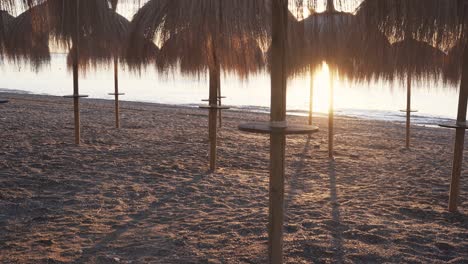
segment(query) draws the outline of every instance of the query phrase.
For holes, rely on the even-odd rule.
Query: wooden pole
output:
[[[406,120],[406,148],[409,149],[410,147],[410,139],[411,119],[411,73],[408,72],[407,77],[407,101]]]
[[[454,147],[454,154],[452,168],[452,172],[450,188],[449,201],[449,211],[454,213],[457,209],[457,202],[459,194],[461,173],[462,169],[463,157],[465,134],[466,128],[456,128],[456,135]],[[468,45],[465,45],[464,49],[461,81],[458,107],[457,122],[458,125],[466,125],[466,120],[468,100]]]
[[[118,59],[116,58],[114,58],[114,81],[115,89],[114,93],[115,99],[115,116],[116,128],[120,128],[119,106],[119,86],[118,67]]]
[[[269,263],[280,264],[283,262],[283,233],[284,211],[284,184],[285,162],[285,149],[286,141],[285,134],[280,132],[275,133],[274,128],[270,138],[270,168],[269,191],[269,241],[268,245],[269,253]],[[280,129],[286,127],[286,87],[287,83],[286,68],[286,53],[288,0],[272,0],[272,42],[271,46],[272,50],[271,87],[271,113],[270,115],[271,127]]]
[[[220,78],[219,77],[218,89],[217,94],[218,92],[218,105],[220,106],[222,105],[221,90]],[[223,110],[219,109],[218,114],[219,123],[219,127],[222,127],[222,111]]]
[[[220,68],[219,63],[216,62],[214,67],[210,68],[209,73],[209,105],[213,108],[210,108],[209,113],[209,130],[210,152],[210,171],[216,171],[217,147],[217,116],[218,110],[216,107],[218,103],[218,89],[220,77]]]
[[[75,144],[80,145],[80,121],[79,98],[79,68],[78,70],[79,64],[79,27],[80,29],[79,22],[79,0],[76,0],[76,22],[74,36],[73,44],[75,48],[73,54],[73,87],[74,115],[75,137]]]
[[[329,12],[334,12],[336,11],[334,3],[334,0],[327,0],[326,11]]]
[[[332,69],[330,67],[329,76],[329,87],[330,85],[329,94],[329,119],[328,117],[329,125],[329,158],[333,160],[334,154],[333,155],[334,147],[334,97],[334,74]]]
[[[313,109],[313,98],[314,82],[312,66],[309,67],[310,75],[310,90],[309,107],[309,112],[308,125],[312,125]]]

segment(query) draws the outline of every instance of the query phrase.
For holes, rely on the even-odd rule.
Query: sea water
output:
[[[185,76],[175,71],[159,74],[153,66],[139,73],[130,72],[122,66],[119,70],[120,92],[125,93],[120,100],[180,105],[194,107],[202,103],[201,100],[208,97],[208,79],[206,74],[194,76]],[[398,111],[406,108],[406,90],[405,83],[388,83],[380,81],[373,81],[369,83],[354,83],[336,78],[334,82],[334,108],[337,115],[401,122],[405,122],[405,113]],[[1,66],[0,91],[53,95],[60,96],[72,94],[73,88],[72,75],[66,64],[66,54],[54,53],[50,64],[36,72],[27,66],[5,63]],[[435,81],[429,84],[414,82],[412,89],[412,108],[420,111],[413,114],[413,123],[423,125],[433,125],[455,119],[457,111],[458,95],[457,87]],[[260,112],[269,112],[270,98],[270,79],[267,71],[242,79],[232,74],[222,75],[221,94],[226,97],[222,103],[231,106],[236,110],[244,110]],[[112,100],[113,96],[107,95],[114,91],[113,67],[102,67],[94,71],[80,75],[80,94],[87,94],[91,98],[107,99]],[[308,115],[310,92],[310,76],[306,75],[294,78],[288,82],[287,109],[290,114]],[[330,85],[325,69],[314,76],[313,108],[316,115],[324,115],[329,111]]]

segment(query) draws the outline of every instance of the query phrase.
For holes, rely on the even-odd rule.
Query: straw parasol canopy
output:
[[[2,10],[0,10],[0,55],[3,55],[4,49],[5,48],[4,43],[6,39],[6,35],[9,27],[11,23],[14,19],[15,18],[6,11]]]
[[[149,0],[137,13],[133,19],[130,39],[129,58],[146,58],[142,54],[147,44],[138,37],[144,36],[143,40],[156,42],[161,44],[161,51],[157,60],[158,70],[162,72],[180,67],[182,74],[197,75],[209,73],[209,105],[205,107],[209,110],[210,170],[214,171],[216,167],[217,113],[220,108],[218,104],[220,97],[221,72],[233,72],[242,77],[247,77],[250,73],[259,71],[264,65],[262,46],[266,46],[268,28],[266,23],[266,2],[262,0],[207,0],[203,1],[183,0]],[[134,60],[134,68],[138,68],[152,62],[152,58],[140,60]]]
[[[30,19],[34,31],[39,31],[43,34],[47,34],[54,43],[62,47],[70,48],[73,44],[76,34],[76,30],[78,27],[78,34],[81,38],[87,36],[100,36],[101,45],[103,45],[110,50],[115,50],[115,43],[121,42],[125,36],[122,32],[118,20],[115,19],[114,14],[110,11],[110,3],[106,0],[79,0],[78,6],[76,1],[56,0],[38,0],[34,2],[40,3],[31,8]],[[77,20],[79,24],[77,27]],[[26,26],[31,27],[31,25]]]
[[[60,48],[71,49],[77,36],[84,41],[79,43],[85,50],[83,58],[88,62],[80,66],[84,68],[100,61],[112,59],[114,55],[121,52],[121,45],[116,45],[116,43],[124,43],[129,29],[123,30],[124,24],[121,19],[116,19],[116,15],[110,8],[110,3],[106,0],[80,0],[78,11],[76,1],[54,0],[30,1],[36,4],[15,19],[9,28],[7,44],[9,57],[17,60],[26,61],[30,61],[34,68],[38,68],[50,60],[49,49],[49,42],[51,41]],[[77,17],[79,20],[79,24],[77,28]],[[89,62],[92,57],[94,62]],[[74,34],[78,28],[78,34]],[[87,45],[91,49],[85,49]],[[91,45],[94,49],[92,52]]]
[[[406,148],[410,148],[411,135],[411,113],[417,111],[411,108],[411,104],[412,84],[415,80],[420,82],[439,78],[443,72],[444,66],[446,60],[446,54],[440,50],[424,42],[415,40],[411,38],[408,38],[404,40],[397,42],[392,45],[393,54],[394,70],[397,79],[401,80],[406,77],[407,101],[406,110],[401,110],[406,112]]]
[[[7,11],[12,12],[19,8],[24,8],[28,6],[33,4],[33,3],[41,0],[1,0],[0,3],[0,10],[4,10]]]
[[[113,24],[117,27],[121,41],[112,43],[114,48],[108,49],[107,42],[112,40],[96,34],[92,34],[84,36],[80,39],[78,49],[79,47],[79,70],[85,73],[91,69],[95,69],[104,66],[112,64],[115,58],[124,58],[126,53],[127,46],[127,42],[126,40],[129,34],[130,26],[130,22],[126,18],[109,8],[108,11]],[[69,69],[71,70],[73,65],[73,54],[77,45],[73,45],[67,57],[67,64]],[[152,51],[156,56],[158,49],[154,44],[152,47]]]
[[[335,1],[330,0],[326,2],[326,10],[320,13],[316,13],[311,7],[311,15],[302,21],[304,32],[304,36],[296,36],[296,43],[304,43],[302,49],[294,49],[291,55],[291,67],[297,72],[314,71],[322,66],[324,60],[328,65],[330,70],[336,72],[339,76],[354,80],[369,80],[375,77],[391,78],[389,64],[391,45],[387,37],[375,27],[365,25],[365,21],[361,17],[348,12],[338,11],[335,7]],[[343,6],[343,3],[339,2],[339,6]]]
[[[159,71],[166,71],[180,66],[180,71],[184,74],[192,75],[206,72],[211,67],[217,63],[225,71],[233,72],[243,77],[256,72],[262,69],[264,65],[264,59],[263,52],[256,40],[245,36],[237,35],[230,37],[224,37],[220,39],[214,44],[211,38],[204,41],[196,41],[198,33],[194,30],[186,29],[172,36],[166,40],[161,48],[157,62]],[[186,45],[191,44],[190,50]]]
[[[462,74],[463,56],[465,42],[462,38],[457,44],[450,49],[447,56],[447,60],[444,66],[444,78],[453,83],[459,83]]]
[[[432,46],[427,43],[410,38],[392,44],[392,48],[394,68],[395,73],[399,76],[406,76],[407,74],[411,75],[413,80],[432,79],[440,77],[443,72],[443,68],[447,60],[446,54],[439,49]]]
[[[219,64],[223,72],[232,71],[244,76],[250,72],[260,69],[263,64],[263,56],[259,56],[258,49],[252,49],[256,43],[266,43],[266,29],[262,15],[265,11],[264,1],[238,0],[209,0],[203,1],[181,0],[151,0],[138,11],[132,22],[131,45],[129,51],[129,58],[145,58],[140,53],[145,50],[146,43],[134,37],[140,35],[148,40],[160,43],[162,48],[159,69],[164,70],[168,67],[176,67],[180,61],[182,73],[189,74],[204,74],[208,68],[212,68]],[[142,61],[143,66],[149,61]]]
[[[340,75],[350,75],[352,72],[352,51],[349,44],[352,41],[353,33],[356,23],[355,16],[349,13],[336,11],[333,4],[329,4],[326,11],[313,14],[304,20],[305,37],[306,60],[307,64],[313,69],[321,66],[325,60],[331,70],[338,71]]]
[[[7,39],[5,40],[6,52],[8,58],[16,62],[23,63],[29,63],[32,68],[37,71],[41,67],[49,63],[51,58],[50,56],[49,43],[49,36],[48,34],[41,25],[43,23],[35,24],[33,15],[36,11],[40,11],[43,6],[37,6],[27,10],[14,19],[10,24],[7,31]]]
[[[460,36],[461,30],[460,18],[461,14],[459,6],[462,1],[456,0],[381,0],[377,1],[371,0],[365,0],[360,5],[357,12],[357,15],[365,19],[366,25],[377,26],[392,42],[401,41],[407,38],[409,31],[414,39],[425,42],[432,46],[445,51],[456,43]]]
[[[94,46],[97,42],[101,52],[100,54],[92,53],[96,56],[98,61],[106,58],[113,59],[120,50],[120,45],[115,44],[124,42],[126,36],[118,22],[114,13],[110,11],[110,4],[108,0],[77,0],[73,1],[61,0],[38,0],[30,2],[39,3],[33,7],[29,17],[30,22],[12,32],[16,34],[20,34],[29,30],[35,34],[38,34],[48,40],[52,40],[59,47],[70,49],[74,46],[79,48],[81,39],[91,38],[91,42]],[[73,50],[73,95],[67,97],[73,98],[74,107],[75,139],[75,144],[80,145],[80,117],[79,102],[80,98],[87,96],[79,94],[79,49]]]

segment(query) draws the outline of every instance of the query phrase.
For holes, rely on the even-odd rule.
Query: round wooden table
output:
[[[269,122],[255,122],[253,123],[245,123],[238,126],[238,129],[245,132],[263,134],[282,133],[286,135],[297,135],[312,134],[318,132],[319,128],[315,126],[301,125],[295,125],[293,124],[286,127],[272,127]]]

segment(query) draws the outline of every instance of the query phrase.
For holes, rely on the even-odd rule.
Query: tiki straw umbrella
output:
[[[456,130],[456,135],[455,139],[451,179],[449,195],[449,211],[453,212],[457,211],[458,202],[458,198],[460,190],[460,181],[462,168],[465,134],[467,127],[466,118],[468,95],[468,50],[466,34],[464,30],[462,37],[458,43],[449,51],[448,60],[445,71],[445,76],[451,81],[460,82],[460,87],[458,109],[457,119],[455,124],[451,125],[444,124],[439,126],[447,128],[451,128]]]
[[[32,20],[33,29],[44,35],[53,39],[55,43],[63,47],[71,48],[73,45],[79,47],[80,39],[88,35],[99,36],[101,45],[107,49],[113,54],[119,53],[115,43],[123,42],[125,35],[118,30],[120,29],[112,18],[113,14],[109,10],[109,4],[107,0],[78,0],[74,1],[58,0],[47,0],[33,7]],[[73,78],[74,94],[66,97],[74,98],[75,140],[76,145],[80,145],[80,126],[79,99],[86,96],[79,94],[78,68],[79,64],[79,49],[75,48],[73,56]]]
[[[258,72],[264,65],[263,52],[258,43],[255,39],[249,37],[239,36],[232,36],[231,38],[227,37],[220,38],[216,43],[217,54],[217,59],[213,68],[221,67],[220,70],[229,71],[235,73],[243,78],[254,72]],[[189,50],[185,49],[186,43],[190,43],[196,36],[196,32],[185,29],[172,36],[163,44],[157,63],[160,71],[162,72],[172,68],[176,65],[180,67],[182,74],[193,75],[200,71],[202,72],[211,69],[209,55],[202,53],[194,54]],[[221,90],[220,76],[215,77],[218,83],[216,86],[217,92],[217,101],[219,126],[222,127],[222,120],[221,116],[222,110],[227,108],[221,106],[222,97]],[[192,50],[198,50],[203,51],[209,44],[201,42],[192,42]],[[237,56],[232,56],[234,53],[228,50],[235,46],[243,46],[242,53]],[[211,78],[214,72],[209,72]],[[241,51],[236,48],[234,52]],[[215,74],[221,75],[221,71]],[[207,66],[207,70],[202,68]],[[237,65],[239,67],[232,67]]]
[[[390,60],[391,56],[391,46],[387,37],[374,25],[366,25],[366,21],[360,17],[350,13],[337,11],[335,8],[335,1],[331,0],[326,0],[326,10],[321,13],[314,13],[303,21],[305,34],[305,41],[304,50],[296,52],[295,57],[300,57],[300,59],[295,61],[296,65],[296,70],[307,69],[311,75],[326,62],[329,67],[330,75],[329,128],[329,158],[333,159],[334,125],[334,82],[335,76],[355,81],[369,81],[376,78],[392,79],[390,67],[386,62]],[[312,121],[313,81],[311,76],[310,90],[309,125]]]
[[[305,40],[305,56],[308,67],[311,74],[316,71],[317,68],[322,66],[323,60],[328,64],[330,73],[330,82],[329,121],[329,158],[333,159],[334,123],[334,111],[333,107],[334,101],[334,79],[336,75],[342,77],[351,76],[354,69],[351,45],[353,34],[357,25],[355,16],[349,13],[336,11],[333,0],[327,0],[326,11],[313,14],[304,20]],[[311,96],[313,93],[313,84],[311,80]],[[311,122],[311,112],[309,119]]]
[[[5,52],[8,58],[16,63],[29,64],[36,72],[43,66],[48,64],[51,59],[49,47],[49,36],[47,30],[43,26],[43,22],[35,21],[33,17],[35,12],[39,12],[44,6],[37,6],[27,10],[12,20],[7,30],[5,44]]]
[[[209,112],[210,166],[210,170],[214,171],[216,167],[217,115],[219,108],[218,101],[221,72],[233,72],[245,78],[251,72],[260,70],[263,65],[263,55],[258,47],[257,41],[261,41],[266,36],[262,13],[265,11],[263,1],[235,0],[209,0],[203,1],[181,0],[151,0],[138,11],[132,22],[131,44],[129,50],[129,57],[144,57],[140,54],[144,47],[144,43],[135,39],[134,34],[143,35],[147,40],[156,41],[162,43],[158,61],[158,70],[163,71],[179,66],[182,74],[196,75],[208,73],[209,77],[209,103],[208,107]]]
[[[289,51],[292,47],[288,32],[292,27],[288,24],[292,21],[288,17],[288,0],[273,0],[268,2],[271,6],[271,14],[270,19],[272,40],[270,50],[270,55],[271,99],[271,105],[270,122],[262,123],[249,123],[239,125],[239,129],[246,132],[266,134],[270,134],[270,169],[269,192],[269,222],[268,229],[269,239],[268,243],[269,263],[283,263],[283,233],[284,211],[284,183],[286,135],[297,134],[311,134],[317,132],[318,128],[310,126],[302,126],[288,125],[286,119],[286,102],[287,80],[288,76],[291,72],[291,68],[288,61],[289,55]]]
[[[410,131],[411,113],[417,111],[412,109],[411,108],[411,90],[412,80],[415,78],[428,80],[437,78],[442,74],[444,63],[446,60],[446,55],[440,50],[424,42],[410,38],[405,39],[405,40],[392,44],[395,71],[398,76],[402,76],[406,75],[407,93],[407,105],[406,110],[401,110],[406,112],[406,148],[410,148]]]
[[[366,0],[361,5],[359,13],[371,23],[379,26],[384,32],[388,36],[393,39],[400,40],[407,36],[407,31],[411,32],[416,39],[420,41],[424,41],[435,47],[445,50],[453,46],[461,39],[466,42],[466,33],[462,30],[467,24],[466,18],[467,12],[467,6],[466,1],[456,0],[382,0],[378,1]],[[463,158],[464,136],[466,128],[466,116],[468,93],[468,51],[466,46],[458,49],[463,50],[462,57],[460,93],[458,109],[457,123],[446,127],[456,128],[456,133],[449,203],[449,211],[456,211],[457,207],[457,201],[459,190],[459,182],[461,174],[461,166]]]
[[[0,11],[0,59],[4,60],[3,59],[3,55],[5,47],[4,40],[5,42],[6,36],[6,30],[7,32],[9,26],[14,19],[14,17],[10,15],[7,11],[1,10]],[[5,103],[9,101],[6,100],[0,99],[0,103],[1,102]]]
[[[108,1],[102,0],[77,0],[74,4],[69,1],[57,0],[47,0],[48,10],[48,23],[52,34],[56,39],[59,44],[63,44],[69,46],[69,39],[75,48],[73,54],[73,72],[74,94],[71,96],[74,100],[75,132],[75,143],[80,145],[80,126],[79,99],[86,96],[79,94],[79,83],[78,78],[80,54],[79,47],[80,40],[86,36],[90,36],[101,39],[98,42],[111,52],[104,54],[99,54],[101,58],[108,56],[111,58],[120,51],[115,43],[122,43],[126,37],[116,21],[113,13],[109,11]]]
[[[394,41],[400,41],[407,38],[408,32],[412,33],[414,38],[419,41],[423,41],[434,47],[444,50],[454,45],[459,37],[460,26],[459,13],[459,4],[460,0],[381,0],[377,1],[371,0],[364,0],[358,7],[357,15],[365,20],[367,25],[374,27],[376,26],[388,37]]]
[[[14,19],[15,18],[6,11],[2,10],[0,10],[0,55],[2,55],[4,51],[4,43],[6,39],[6,33],[11,23]]]
[[[125,57],[127,49],[127,41],[119,42],[114,44],[114,49],[109,50],[106,45],[102,45],[103,42],[102,37],[91,34],[84,37],[80,40],[78,49],[80,50],[79,58],[80,62],[79,69],[84,73],[88,72],[91,69],[95,69],[112,64],[113,64],[114,78],[114,92],[109,94],[115,96],[115,120],[116,128],[120,128],[119,103],[119,96],[124,94],[119,93],[118,71],[119,60]],[[109,9],[112,14],[113,24],[117,27],[119,32],[124,36],[128,36],[130,31],[130,21],[116,12],[115,13],[115,7],[113,10]],[[147,41],[147,44],[145,57],[156,57],[159,51],[158,47],[154,43]],[[70,51],[67,57],[68,68],[73,70],[73,55],[77,46],[75,44]]]
[[[1,0],[0,3],[0,10],[14,13],[18,10],[24,9],[33,5],[43,0]],[[1,21],[0,23],[0,28],[1,26]]]
[[[294,48],[290,49],[288,56],[288,61],[291,75],[303,74],[307,72],[311,75],[310,90],[309,115],[308,123],[312,125],[313,93],[313,75],[315,71],[322,67],[322,64],[325,60],[331,69],[333,74],[337,74],[341,77],[356,81],[369,81],[376,78],[380,78],[391,79],[390,68],[386,63],[381,62],[390,59],[391,51],[391,45],[386,36],[375,27],[363,26],[366,22],[359,17],[347,12],[339,12],[335,10],[335,2],[331,1],[327,1],[327,9],[321,13],[315,13],[314,8],[310,8],[311,15],[298,23],[303,28],[302,31],[296,29],[296,34],[292,34]]]
[[[465,139],[465,133],[468,126],[466,120],[468,100],[468,46],[466,43],[466,32],[464,32],[463,42],[457,45],[449,54],[452,62],[458,61],[460,66],[461,71],[459,73],[461,77],[459,97],[457,120],[455,125],[441,125],[444,127],[456,129],[456,136],[454,146],[454,154],[452,168],[452,172],[449,196],[449,211],[454,213],[457,209],[458,198],[460,190],[460,182],[463,160],[464,143]],[[461,48],[459,47],[463,47],[462,55],[461,59],[459,56]],[[467,24],[467,21],[463,22]]]

